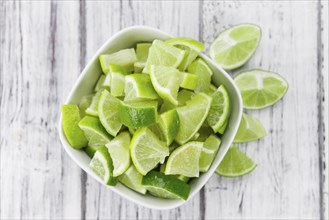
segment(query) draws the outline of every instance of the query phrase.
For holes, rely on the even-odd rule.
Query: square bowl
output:
[[[99,77],[102,73],[98,58],[100,54],[108,53],[112,53],[125,48],[133,48],[138,42],[150,42],[156,39],[165,40],[173,37],[172,36],[159,30],[144,26],[134,26],[122,30],[111,37],[96,53],[84,69],[71,91],[65,103],[78,104],[82,97],[93,93],[93,89]],[[240,122],[242,114],[242,99],[238,89],[230,76],[223,69],[204,54],[200,54],[200,57],[204,59],[213,71],[212,82],[217,86],[223,84],[227,89],[230,95],[232,110],[228,125],[225,132],[222,137],[222,141],[218,152],[208,172],[200,174],[200,178],[193,178],[189,183],[191,187],[189,198],[190,200],[202,188],[213,174],[219,164],[222,160],[232,143]],[[61,114],[58,128],[61,142],[65,150],[72,159],[87,173],[108,188],[125,198],[145,207],[157,209],[171,209],[179,206],[187,202],[183,200],[172,200],[159,198],[148,195],[143,195],[138,193],[119,183],[115,187],[105,185],[101,179],[93,172],[89,166],[90,159],[84,151],[73,149],[69,144],[64,134],[62,126],[62,116]]]

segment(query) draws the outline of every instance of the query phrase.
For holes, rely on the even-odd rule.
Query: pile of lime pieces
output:
[[[107,185],[116,185],[117,181],[142,194],[149,193],[158,197],[172,199],[187,199],[190,192],[189,179],[199,177],[199,172],[207,172],[213,161],[221,143],[220,137],[225,131],[231,111],[230,97],[224,85],[217,87],[211,83],[212,70],[203,59],[197,56],[204,50],[204,44],[189,38],[174,38],[165,41],[155,40],[151,43],[138,43],[135,49],[125,49],[109,54],[99,55],[100,62],[103,73],[95,86],[95,94],[83,97],[79,105],[68,104],[62,106],[63,130],[70,145],[76,149],[83,149],[91,158],[90,167]],[[257,26],[249,25],[240,25],[227,30],[221,34],[211,46],[209,53],[212,58],[226,69],[234,69],[244,64],[257,48],[261,33]],[[273,104],[283,96],[287,87],[286,82],[276,74],[259,70],[255,70],[242,73],[235,79],[243,97],[244,107],[249,108],[260,108]],[[217,171],[220,175],[232,177],[250,172],[256,165],[236,147],[231,147]],[[258,139],[267,133],[257,119],[244,114],[235,141],[240,142]]]

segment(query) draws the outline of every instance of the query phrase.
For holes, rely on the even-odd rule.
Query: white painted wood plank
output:
[[[258,111],[248,111],[249,113],[258,117],[268,131],[268,135],[264,140],[240,146],[250,157],[258,163],[258,167],[254,173],[238,179],[228,179],[215,176],[206,186],[206,207],[211,210],[206,210],[206,218],[242,218],[246,219],[265,218],[279,219],[295,218],[313,218],[318,219],[320,215],[319,149],[318,136],[317,62],[317,3],[308,1],[284,2],[211,2],[206,1],[203,8],[203,36],[208,45],[212,42],[219,32],[230,25],[241,23],[255,23],[262,27],[262,41],[255,55],[242,69],[261,68],[280,73],[288,80],[290,87],[284,99],[272,107]],[[209,207],[208,204],[216,204],[217,209]]]

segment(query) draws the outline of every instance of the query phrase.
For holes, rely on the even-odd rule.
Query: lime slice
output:
[[[148,73],[150,70],[151,65],[158,65],[170,67],[175,68],[179,66],[183,60],[185,55],[185,51],[177,48],[171,45],[167,44],[160,40],[154,40],[149,50],[149,54],[143,73]]]
[[[85,116],[79,123],[79,127],[83,130],[85,135],[88,140],[88,145],[91,147],[98,147],[105,146],[112,138],[106,131],[104,127],[102,125],[98,118],[90,116]]]
[[[208,125],[212,128],[214,132],[219,132],[222,134],[225,130],[230,113],[231,104],[229,95],[224,85],[221,85],[217,90],[212,96],[213,100],[209,113],[207,117],[207,121]]]
[[[181,80],[180,87],[187,89],[194,90],[196,87],[198,83],[199,79],[199,77],[197,75],[184,72],[180,72],[182,73],[180,74]]]
[[[171,143],[172,143],[178,132],[179,126],[179,117],[177,112],[174,108],[161,114],[159,118],[158,122],[156,125],[152,125],[150,128],[154,134],[155,133],[158,136],[160,140],[165,141],[168,147]]]
[[[160,172],[152,171],[150,171],[147,175],[143,177],[142,184],[151,194],[157,197],[169,199],[182,199],[187,200],[190,190],[190,186],[186,183],[180,180],[173,176],[168,176]]]
[[[178,107],[177,110],[179,116],[180,122],[178,133],[175,139],[176,143],[183,144],[190,140],[197,132],[201,126],[204,122],[207,116],[211,106],[212,98],[204,93],[199,93],[191,98],[191,100],[187,101],[185,106]]]
[[[92,101],[93,95],[89,95],[85,96],[81,99],[79,104],[80,114],[82,116],[86,115],[85,114],[86,109],[91,105]]]
[[[133,136],[130,147],[131,153],[131,157],[134,164],[139,173],[145,175],[151,170],[156,167],[160,163],[164,163],[165,157],[169,155],[169,150],[166,146],[164,142],[160,141],[156,135],[147,128],[141,128],[136,131]]]
[[[246,71],[241,73],[234,79],[240,91],[243,101],[244,108],[249,109],[259,109],[267,107],[274,104],[283,97],[286,92],[288,88],[288,84],[286,80],[278,74],[271,72],[260,70],[254,69],[256,70],[252,70]]]
[[[242,176],[249,173],[255,169],[257,165],[248,157],[235,146],[231,146],[231,147],[226,154],[224,158],[216,170],[216,173],[222,176],[229,177],[237,177]]]
[[[157,122],[157,101],[144,101],[136,102],[128,101],[126,102],[120,102],[119,109],[119,116],[121,123],[130,128],[137,128],[146,127]]]
[[[245,64],[253,54],[258,46],[261,36],[261,30],[259,26],[248,24],[241,24],[230,28],[219,34],[219,35],[210,47],[209,52],[210,57],[227,70],[231,70],[239,67]]]
[[[207,172],[213,161],[216,155],[220,145],[221,141],[216,135],[210,135],[206,140],[204,143],[202,151],[200,156],[199,163],[199,168],[200,172]]]
[[[125,76],[131,73],[125,68],[117,65],[112,64],[110,65],[111,83],[110,90],[112,95],[117,97],[118,96],[124,96]]]
[[[110,68],[110,64],[114,64],[125,67],[130,70],[133,70],[133,66],[137,59],[136,54],[134,49],[124,49],[117,52],[110,54],[106,54],[100,55],[99,59],[100,61],[101,67],[103,71],[104,74],[107,74],[109,72]]]
[[[152,83],[159,96],[164,99],[167,100],[173,104],[176,105],[178,104],[177,97],[178,92],[180,84],[180,80],[178,80],[180,75],[179,71],[176,69],[171,67],[161,66],[151,65],[150,70],[150,74]]]
[[[103,84],[105,80],[106,77],[103,73],[99,78],[94,89],[95,92],[99,91],[103,86]]]
[[[147,59],[149,54],[149,48],[150,48],[152,44],[150,43],[138,43],[136,46],[136,52],[137,60],[140,62],[146,62]]]
[[[130,154],[129,150],[130,142],[130,136],[129,132],[122,132],[116,137],[108,143],[106,145],[113,161],[114,168],[113,172],[113,176],[116,177],[122,174],[129,168],[130,164]]]
[[[167,161],[165,172],[166,175],[182,175],[188,177],[199,177],[199,162],[200,156],[203,146],[203,142],[199,142],[194,141],[186,143],[186,144],[179,147],[172,152],[169,157]]]
[[[157,100],[159,97],[154,89],[149,75],[147,74],[133,74],[126,76],[125,83],[125,96],[124,100],[126,101],[133,100]]]
[[[178,38],[173,38],[166,41],[164,42],[173,45],[180,49],[182,49],[186,51],[186,54],[182,62],[179,66],[178,68],[182,71],[184,71],[197,57],[204,49],[206,47],[202,43],[190,38],[180,37]]]
[[[121,174],[118,178],[121,183],[125,185],[131,189],[136,191],[142,194],[146,194],[146,189],[145,187],[141,185],[143,177],[136,169],[132,163],[125,173]]]
[[[101,94],[101,95],[98,106],[99,117],[100,121],[108,133],[112,135],[112,136],[116,136],[117,134],[120,130],[122,126],[122,124],[119,119],[119,110],[120,100],[110,94],[107,90],[103,90]]]
[[[199,58],[194,61],[188,66],[188,72],[197,75],[199,78],[199,80],[196,86],[195,91],[196,92],[205,92],[209,89],[211,81],[212,71],[206,63],[205,61],[200,58]]]
[[[103,146],[98,149],[94,155],[90,163],[91,168],[94,172],[97,175],[103,180],[105,184],[114,186],[117,182],[117,180],[113,175],[113,163],[110,155],[106,147]]]
[[[252,141],[259,139],[267,135],[266,131],[258,119],[252,116],[248,115],[244,113],[241,120],[237,133],[234,139],[234,142],[237,143]]]
[[[186,104],[186,102],[192,98],[195,94],[194,92],[188,90],[182,89],[182,90],[178,92],[177,101],[178,99],[178,106],[182,106]],[[176,108],[177,106],[173,104],[168,101],[164,100],[163,104],[161,105],[160,112],[161,113],[165,112],[172,109]]]
[[[135,62],[134,65],[134,73],[142,73],[142,72],[145,67],[145,62]]]
[[[91,103],[87,109],[85,111],[86,114],[93,116],[98,116],[98,105],[102,90],[103,89],[99,90],[95,95],[93,95]]]
[[[77,105],[69,104],[64,104],[66,105],[62,105],[62,125],[64,133],[69,143],[73,148],[80,149],[86,146],[88,142],[83,132],[79,127],[78,124],[80,120],[80,111]]]

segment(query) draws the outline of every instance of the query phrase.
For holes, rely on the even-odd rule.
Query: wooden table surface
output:
[[[165,1],[161,2],[155,1],[38,1],[26,2],[0,1],[0,100],[1,104],[0,191],[0,219],[7,219],[154,219],[328,219],[328,114],[328,1]],[[256,53],[246,65],[235,73],[245,69],[261,68],[282,74],[289,83],[289,90],[282,101],[267,109],[247,112],[259,118],[269,134],[260,141],[239,145],[241,149],[259,165],[251,175],[234,179],[225,178],[214,175],[200,192],[180,208],[166,211],[153,210],[139,206],[115,194],[84,173],[65,152],[60,143],[57,129],[61,106],[86,63],[103,43],[112,35],[123,28],[135,25],[148,25],[177,36],[188,36],[204,42],[208,46],[220,32],[231,25],[241,23],[255,23],[262,27],[262,40]]]

